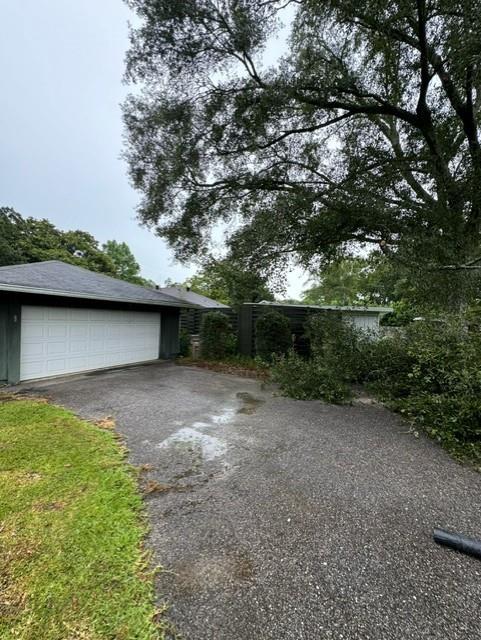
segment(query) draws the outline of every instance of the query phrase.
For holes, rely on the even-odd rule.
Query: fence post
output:
[[[252,356],[252,341],[253,337],[252,333],[253,329],[252,324],[252,314],[253,306],[247,303],[243,303],[239,308],[238,313],[238,339],[239,351],[241,355]]]

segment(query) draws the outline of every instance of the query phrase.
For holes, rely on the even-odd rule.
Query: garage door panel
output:
[[[89,346],[88,340],[75,340],[70,340],[69,351],[72,354],[84,354],[88,352]]]
[[[57,308],[23,306],[22,311],[21,354],[21,380],[38,378],[151,360],[158,358],[160,337],[160,314],[151,312],[117,311],[93,309]]]
[[[49,358],[47,361],[47,373],[51,375],[55,375],[61,373],[67,369],[67,362],[65,358],[61,358],[57,359]]]
[[[87,323],[81,323],[77,322],[70,326],[70,338],[73,339],[80,339],[78,338],[88,339],[89,331],[89,327],[88,329]]]
[[[67,308],[60,308],[52,307],[50,308],[46,308],[46,319],[50,321],[50,320],[57,321],[68,321],[70,317],[71,310]]]
[[[38,361],[27,362],[22,364],[22,379],[28,379],[40,377],[44,376],[44,368],[42,363]]]
[[[48,342],[46,346],[47,346],[47,356],[53,355],[54,356],[63,355],[68,352],[68,341],[62,341],[60,342]]]
[[[45,329],[42,325],[30,323],[26,324],[24,322],[22,329],[22,334],[24,339],[27,340],[37,341],[39,338],[43,338],[44,336]]]
[[[68,334],[69,330],[68,324],[64,324],[57,321],[55,323],[47,324],[47,332],[49,338],[66,338]]]

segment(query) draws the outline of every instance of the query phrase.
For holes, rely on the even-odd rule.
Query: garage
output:
[[[176,357],[179,349],[180,309],[192,305],[156,289],[136,285],[59,261],[48,261],[0,268],[0,381],[14,383],[21,381],[65,375]]]
[[[21,311],[20,379],[25,380],[36,378],[47,377],[153,360],[159,358],[160,336],[160,313],[114,310],[65,308],[23,305]]]

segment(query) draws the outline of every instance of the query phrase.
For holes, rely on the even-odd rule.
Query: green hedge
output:
[[[201,357],[210,360],[219,360],[235,353],[236,347],[236,339],[232,331],[230,322],[226,314],[218,311],[214,311],[203,314],[200,331],[201,351]]]
[[[256,354],[264,360],[270,361],[273,355],[277,355],[286,354],[292,345],[291,331],[289,319],[281,313],[271,310],[260,315],[255,324],[256,346]]]
[[[189,331],[186,329],[181,329],[179,335],[179,350],[180,356],[184,357],[188,357],[191,352],[191,337]]]

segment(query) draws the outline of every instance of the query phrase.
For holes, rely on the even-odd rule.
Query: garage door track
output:
[[[157,364],[22,386],[46,395],[86,417],[114,416],[128,446],[133,464],[142,465],[147,505],[152,527],[149,541],[158,562],[168,570],[157,575],[158,600],[171,602],[170,617],[185,640],[335,640],[481,639],[481,562],[434,545],[430,536],[434,525],[481,536],[481,475],[455,464],[437,445],[421,437],[415,439],[404,422],[380,406],[333,406],[315,402],[300,402],[276,396],[272,388],[264,388],[256,381],[170,364]]]

